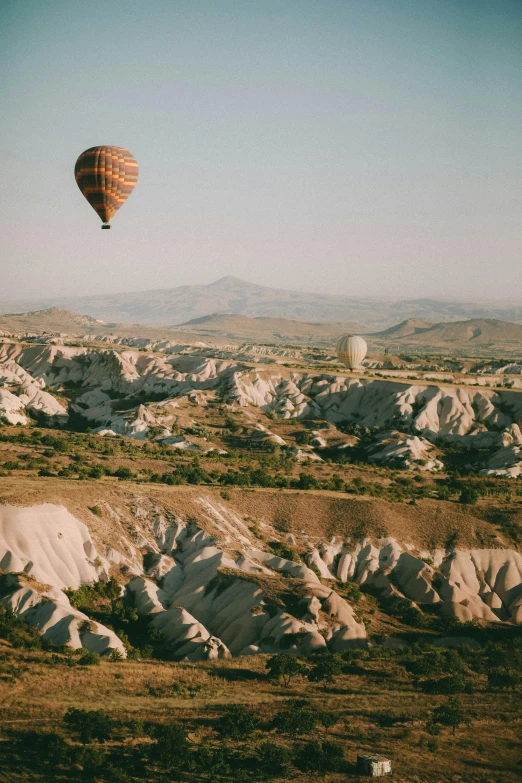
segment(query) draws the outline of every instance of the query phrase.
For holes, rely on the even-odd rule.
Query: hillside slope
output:
[[[328,323],[300,321],[282,318],[260,317],[251,318],[243,315],[214,313],[214,314],[194,319],[178,327],[179,331],[190,332],[203,338],[209,336],[242,341],[246,340],[261,343],[276,343],[323,345],[334,346],[336,341],[344,333],[357,330],[357,325],[353,323]]]
[[[491,345],[497,348],[502,345],[509,346],[518,345],[522,348],[522,325],[496,319],[472,319],[464,321],[446,322],[432,324],[414,319],[410,319],[401,323],[394,327],[371,335],[375,339],[388,339],[392,342],[405,342],[409,344],[428,345],[434,347],[438,346],[442,347],[457,344],[463,347],[470,343],[486,346]]]
[[[92,317],[56,307],[51,307],[43,310],[31,311],[20,313],[7,313],[0,316],[0,331],[8,334],[27,333],[61,332],[69,334],[76,334],[91,329],[99,329],[105,325],[103,321]]]
[[[127,484],[125,491],[102,483],[71,486],[71,482],[8,482],[0,478],[0,559],[3,571],[0,604],[18,614],[52,642],[102,652],[126,652],[116,633],[73,606],[64,590],[113,578],[123,587],[127,602],[160,633],[162,647],[173,659],[194,661],[288,650],[303,654],[323,649],[338,651],[367,645],[368,632],[342,588],[352,582],[372,588],[385,600],[463,621],[476,620],[489,623],[522,623],[522,556],[511,549],[459,548],[436,541],[445,526],[419,526],[419,510],[410,515],[410,530],[387,503],[378,502],[364,535],[360,534],[361,501],[341,497],[336,523],[328,522],[329,535],[322,526],[329,516],[331,498],[311,494],[314,525],[298,514],[289,516],[284,533],[276,528],[281,500],[271,491],[251,513],[244,514],[252,500],[245,491],[235,491],[226,502],[216,491],[194,487],[145,489]],[[467,514],[471,538],[473,527],[486,529],[488,524]],[[24,506],[12,505],[18,493],[26,491]],[[387,525],[404,534],[399,540],[387,534]],[[430,534],[429,549],[420,542]]]
[[[372,336],[376,338],[394,338],[396,339],[413,335],[419,332],[423,332],[432,328],[434,324],[419,318],[409,318],[387,329],[373,335]]]

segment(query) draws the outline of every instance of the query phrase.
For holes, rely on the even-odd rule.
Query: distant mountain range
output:
[[[37,300],[22,300],[15,302],[0,302],[0,313],[19,313],[23,311],[40,310],[53,306],[82,313],[109,323],[128,323],[165,326],[179,324],[216,313],[243,315],[252,317],[280,318],[311,322],[332,322],[357,324],[357,331],[366,332],[385,329],[405,320],[414,319],[431,322],[454,321],[476,318],[522,322],[522,305],[506,303],[482,303],[447,301],[426,298],[409,300],[366,298],[298,292],[253,284],[228,275],[208,285],[191,285],[168,289],[119,294],[65,297],[48,297]]]

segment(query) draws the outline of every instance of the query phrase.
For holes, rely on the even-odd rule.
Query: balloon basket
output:
[[[110,224],[104,224],[100,227],[103,229],[109,229],[111,228]]]

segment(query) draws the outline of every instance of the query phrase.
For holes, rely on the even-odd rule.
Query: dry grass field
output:
[[[34,757],[31,748],[35,733],[62,733],[70,744],[78,743],[66,729],[62,718],[69,707],[106,711],[121,724],[114,737],[102,746],[108,755],[117,748],[132,749],[151,742],[129,728],[133,721],[180,722],[187,731],[190,750],[194,752],[224,743],[215,728],[226,707],[238,703],[254,711],[262,722],[247,742],[228,741],[229,753],[254,754],[262,741],[268,740],[294,750],[307,741],[327,738],[341,747],[346,764],[342,773],[327,773],[323,778],[331,783],[358,779],[353,766],[358,752],[380,752],[392,759],[395,780],[410,783],[511,783],[520,780],[522,756],[522,710],[519,692],[494,693],[483,689],[485,678],[476,677],[477,692],[459,697],[471,720],[470,726],[460,726],[454,734],[446,727],[435,737],[425,731],[432,710],[447,699],[421,693],[397,659],[364,659],[325,687],[300,677],[293,679],[289,688],[268,680],[265,671],[266,656],[196,664],[168,663],[153,661],[111,663],[103,660],[99,666],[68,666],[51,653],[4,650],[0,664],[0,782],[95,779],[110,782],[101,768],[90,779],[81,765],[52,773],[50,762]],[[306,699],[311,709],[337,712],[339,720],[331,729],[317,728],[312,737],[304,735],[293,739],[274,730],[271,725],[274,716],[289,699]],[[127,778],[151,781],[178,780],[188,783],[203,779],[200,774],[180,771],[163,771],[150,762],[143,776]],[[303,783],[317,779],[317,773],[306,774],[291,766],[283,779]]]
[[[0,478],[0,504],[25,506],[52,503],[64,505],[95,533],[103,525],[104,540],[110,540],[112,526],[104,524],[105,516],[97,517],[88,508],[109,502],[114,507],[129,508],[138,500],[148,498],[175,513],[195,517],[205,526],[197,500],[202,498],[225,506],[253,525],[257,522],[265,522],[278,528],[284,521],[285,530],[297,533],[303,529],[312,537],[325,538],[335,535],[340,536],[389,535],[415,544],[420,548],[444,546],[447,539],[457,533],[460,546],[478,547],[483,546],[496,547],[513,545],[511,538],[502,532],[502,520],[509,519],[515,535],[519,535],[522,519],[521,500],[512,500],[509,509],[495,499],[482,501],[472,507],[454,502],[425,498],[412,505],[406,502],[390,502],[384,499],[317,490],[302,491],[289,490],[226,488],[186,485],[172,486],[107,479],[94,481],[18,475]]]

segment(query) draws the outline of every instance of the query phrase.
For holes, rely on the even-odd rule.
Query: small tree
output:
[[[92,780],[94,775],[99,774],[103,768],[105,772],[107,761],[107,754],[105,750],[101,748],[91,746],[79,748],[74,755],[74,761],[82,766],[84,774],[87,778]]]
[[[113,475],[121,480],[129,480],[133,478],[134,474],[131,469],[125,466],[119,466],[113,473]]]
[[[469,725],[471,722],[468,714],[457,697],[452,697],[445,703],[433,710],[432,717],[432,723],[451,727],[453,735],[460,724]]]
[[[344,489],[345,483],[342,477],[335,472],[330,479],[329,488],[334,491],[341,491]]]
[[[324,655],[314,664],[308,674],[308,679],[312,682],[323,682],[325,690],[328,683],[333,683],[336,676],[339,676],[342,672],[342,668],[343,662],[339,655],[333,654],[335,655]]]
[[[504,690],[516,688],[522,681],[521,675],[507,667],[499,667],[489,671],[487,675],[489,688]]]
[[[425,692],[444,695],[464,693],[469,693],[473,692],[473,683],[470,679],[466,678],[459,674],[453,674],[441,678],[422,681],[421,686]]]
[[[172,766],[185,756],[188,750],[188,742],[185,730],[181,724],[177,723],[155,726],[153,732],[153,736],[156,741],[151,748],[151,756],[155,762],[159,762],[163,766],[168,767]]]
[[[217,722],[217,729],[223,737],[230,738],[236,740],[245,739],[253,734],[261,721],[256,714],[241,705],[233,705],[227,709],[224,716]]]
[[[257,752],[257,756],[259,763],[259,769],[264,776],[269,778],[274,777],[285,777],[287,769],[290,759],[290,752],[284,747],[276,744],[272,742],[266,741],[259,746]]]
[[[340,721],[340,714],[336,712],[332,712],[327,710],[321,710],[316,713],[318,721],[323,727],[326,732]]]
[[[100,665],[100,658],[99,654],[93,651],[86,651],[78,661],[79,665],[89,666],[92,665]]]
[[[86,744],[94,739],[103,742],[111,738],[112,732],[114,728],[114,720],[103,710],[96,710],[88,711],[81,709],[69,708],[64,717],[64,722],[70,727],[72,731],[78,734],[83,744]]]
[[[316,727],[318,720],[317,713],[299,706],[290,705],[289,709],[275,713],[273,724],[276,729],[281,732],[291,736],[295,736],[311,734]]]
[[[459,503],[473,505],[477,503],[479,498],[479,493],[474,487],[470,486],[465,486],[462,490],[459,499]]]
[[[268,669],[268,675],[270,679],[282,680],[284,687],[289,687],[291,679],[296,676],[305,674],[307,670],[305,666],[293,655],[289,653],[282,653],[269,659],[266,664],[266,669]]]
[[[206,744],[202,744],[199,748],[196,756],[197,762],[197,766],[202,772],[207,774],[209,780],[215,779],[230,774],[230,766],[228,761],[226,749],[222,746],[216,748]]]
[[[298,752],[296,758],[296,764],[301,771],[324,773],[338,771],[342,770],[343,762],[343,749],[338,745],[327,741],[321,742],[307,742]]]

